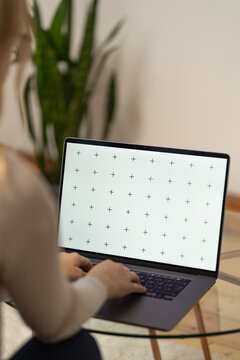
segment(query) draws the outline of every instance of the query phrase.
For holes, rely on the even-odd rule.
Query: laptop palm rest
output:
[[[199,277],[194,279],[174,301],[169,301],[162,299],[156,299],[137,294],[132,294],[119,299],[110,300],[105,303],[99,311],[96,316],[98,318],[141,326],[167,331],[171,330],[181,319],[208,290],[215,282],[216,279]]]

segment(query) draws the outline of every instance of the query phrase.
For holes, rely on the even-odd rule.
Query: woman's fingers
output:
[[[73,265],[77,266],[77,267],[81,268],[86,272],[90,270],[93,266],[90,260],[87,258],[78,254],[79,253],[74,252],[72,253],[71,253]]]
[[[147,289],[141,285],[138,277],[136,273],[130,270],[120,263],[116,263],[110,260],[106,260],[94,267],[87,275],[96,277],[103,282],[106,287],[108,294],[108,298],[117,298],[135,292],[140,293],[144,293]]]
[[[130,275],[131,281],[136,283],[140,283],[140,281],[138,275],[133,271],[129,271]]]

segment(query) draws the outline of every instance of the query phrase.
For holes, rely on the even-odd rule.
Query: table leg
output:
[[[198,301],[194,308],[198,327],[200,333],[206,333],[202,315],[200,306]],[[204,354],[205,360],[211,360],[211,356],[208,344],[206,337],[202,337],[200,338],[202,346],[202,347]]]
[[[158,339],[152,338],[150,340],[153,353],[154,357],[154,360],[159,360],[163,359],[161,357],[160,351],[157,340]],[[156,330],[152,329],[147,329],[149,330],[149,334],[152,335],[156,335]]]

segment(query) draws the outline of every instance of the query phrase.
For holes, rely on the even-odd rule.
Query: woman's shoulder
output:
[[[34,161],[29,161],[27,155],[23,155],[23,153],[19,152],[18,151],[2,145],[0,143],[0,160],[1,168],[5,170],[0,175],[1,175],[0,180],[9,180],[10,178],[16,170],[20,169],[25,173],[29,173],[30,176],[36,177],[37,174],[38,178],[40,173],[36,164],[36,162],[34,166]],[[29,158],[30,160],[30,155]]]
[[[14,206],[16,209],[21,202],[21,205],[29,203],[33,204],[33,205],[37,203],[39,208],[46,206],[56,213],[56,200],[49,186],[46,181],[36,169],[20,155],[14,150],[0,146],[0,181],[1,185],[0,204],[4,202],[8,206]]]

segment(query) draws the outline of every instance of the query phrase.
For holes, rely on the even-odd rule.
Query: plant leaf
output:
[[[113,122],[116,104],[116,77],[115,73],[112,73],[112,74],[109,81],[107,89],[107,99],[105,113],[105,118],[104,129],[102,137],[102,139],[106,139],[109,133],[112,122]]]
[[[111,47],[103,53],[102,57],[101,57],[97,66],[91,82],[89,86],[89,93],[92,94],[97,85],[102,72],[105,65],[107,61],[111,54],[115,52],[117,49],[117,47]]]
[[[79,117],[79,114],[85,112],[80,108],[84,106],[84,99],[88,80],[92,65],[92,56],[94,41],[94,37],[96,21],[96,15],[98,0],[93,0],[89,6],[88,13],[84,30],[84,34],[80,50],[79,60],[77,66],[74,68],[72,73],[73,77],[73,81],[72,85],[74,90],[72,98],[69,105],[69,118],[72,123],[70,134],[76,134],[81,120]]]
[[[70,45],[70,36],[69,31],[71,31],[71,16],[72,0],[62,0],[59,5],[55,13],[50,29],[48,30],[49,40],[56,51],[58,55],[59,60],[68,58]]]
[[[57,66],[57,56],[53,48],[49,44],[47,37],[46,32],[36,25],[36,52],[34,58],[37,70],[37,86],[40,104],[41,105],[42,123],[43,152],[47,145],[47,140],[46,131],[48,123],[53,123],[61,132],[61,127],[64,126],[64,120],[62,116],[65,112],[64,94],[62,80],[60,73]]]
[[[29,133],[33,141],[34,145],[36,145],[36,137],[32,124],[31,114],[30,109],[30,100],[29,98],[31,90],[30,86],[33,78],[33,75],[29,77],[25,85],[24,92],[24,101],[25,105],[26,117]]]
[[[67,41],[66,39],[67,45],[67,53],[70,58],[71,37],[72,31],[72,9],[73,5],[72,0],[66,0],[66,7],[67,25]]]
[[[39,8],[37,2],[37,0],[34,0],[34,6],[33,4],[34,12],[34,19],[35,25],[41,28],[41,18]]]
[[[124,19],[120,19],[110,32],[106,39],[103,42],[101,46],[103,47],[108,45],[115,37],[119,32],[123,26],[125,22],[125,20]]]

